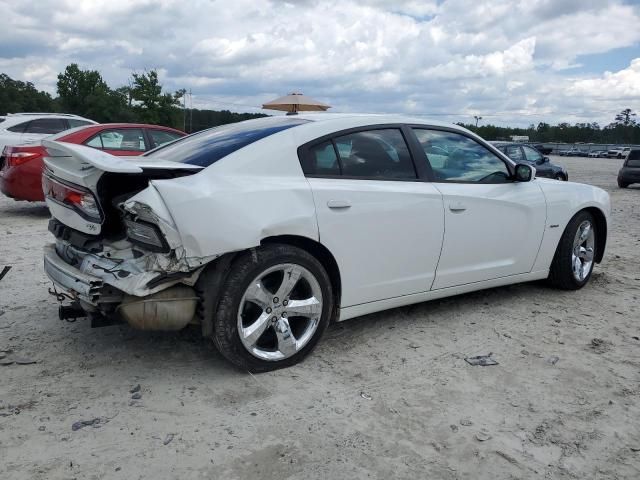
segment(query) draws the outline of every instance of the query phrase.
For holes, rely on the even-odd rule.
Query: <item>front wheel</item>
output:
[[[559,181],[566,181],[566,180],[563,174],[561,173],[557,173],[554,178]]]
[[[570,220],[561,238],[551,265],[548,281],[551,285],[561,289],[574,290],[582,288],[589,280],[593,269],[596,252],[596,240],[598,232],[592,215],[586,211],[581,211]]]
[[[220,292],[220,299],[213,323],[214,327],[213,340],[220,353],[238,367],[251,371],[258,372],[273,370],[298,363],[312,350],[329,324],[334,311],[334,302],[330,279],[322,264],[305,250],[289,245],[274,244],[264,246],[241,255],[235,260]]]
[[[621,181],[619,178],[617,181],[619,188],[627,188],[629,184],[626,183]]]

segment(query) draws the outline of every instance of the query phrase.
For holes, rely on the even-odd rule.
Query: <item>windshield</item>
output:
[[[206,167],[226,156],[252,143],[286,129],[309,122],[308,120],[287,116],[285,117],[270,117],[224,125],[210,129],[187,136],[148,152],[145,156]]]

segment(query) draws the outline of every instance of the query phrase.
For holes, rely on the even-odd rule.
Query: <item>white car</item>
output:
[[[632,147],[617,147],[612,149],[608,150],[607,155],[607,157],[612,158],[616,158],[620,159],[624,157],[630,152],[631,148]]]
[[[57,240],[45,250],[45,270],[60,292],[71,296],[73,303],[60,309],[61,318],[89,315],[97,325],[123,319],[136,328],[173,330],[196,322],[226,358],[244,369],[263,371],[294,364],[310,352],[329,323],[395,307],[507,284],[543,279],[562,289],[578,289],[588,283],[594,264],[603,259],[610,213],[609,195],[601,189],[587,185],[535,178],[534,166],[516,163],[474,134],[457,126],[398,116],[319,114],[262,118],[223,126],[191,135],[136,158],[117,158],[87,147],[44,140],[48,153],[43,184],[53,218],[49,228]]]
[[[34,113],[17,113],[4,116],[0,116],[0,155],[6,145],[14,146],[35,143],[50,135],[58,133],[68,129],[91,124],[96,124],[96,122],[79,116],[68,114]]]

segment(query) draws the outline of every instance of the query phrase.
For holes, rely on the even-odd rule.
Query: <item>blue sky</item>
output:
[[[41,0],[35,3],[0,0],[0,71],[54,93],[57,74],[73,61],[83,68],[98,69],[113,88],[126,84],[133,70],[158,69],[166,89],[192,89],[194,107],[258,112],[263,102],[295,90],[323,100],[341,112],[389,112],[433,116],[443,120],[471,122],[476,114],[495,124],[526,125],[539,122],[610,122],[618,111],[627,107],[640,111],[640,3],[620,0],[423,0],[329,0],[189,0]]]

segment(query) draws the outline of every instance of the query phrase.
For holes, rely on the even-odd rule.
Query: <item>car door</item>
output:
[[[334,256],[340,268],[342,291],[341,306],[345,307],[427,291],[431,288],[443,239],[444,227],[444,214],[441,194],[432,184],[419,178],[402,127],[386,127],[354,130],[307,144],[300,149],[301,163],[312,190],[316,208],[320,241]]]
[[[414,128],[413,132],[426,153],[425,158],[433,172],[434,185],[443,195],[445,223],[445,235],[433,289],[439,289],[483,281],[530,272],[535,262],[544,231],[546,219],[546,203],[541,189],[536,181],[526,182],[513,182],[510,168],[505,160],[471,136],[449,130]],[[429,152],[436,147],[447,152],[446,158],[431,162]]]
[[[142,128],[118,128],[106,129],[101,131],[85,141],[85,145],[95,148],[103,150],[108,153],[117,156],[135,156],[140,155],[148,149]]]

